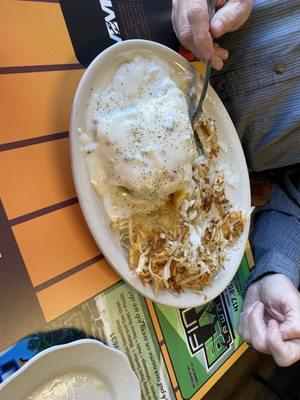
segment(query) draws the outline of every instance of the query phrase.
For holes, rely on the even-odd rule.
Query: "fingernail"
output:
[[[272,319],[269,321],[269,327],[270,329],[274,329],[276,325],[276,321]]]
[[[205,50],[201,53],[203,53],[203,57],[207,60],[209,60],[213,57],[213,53],[209,50]]]
[[[226,60],[227,60],[229,56],[229,52],[226,50],[225,49],[223,59]]]
[[[223,67],[223,63],[222,61],[218,59],[218,60],[215,61],[215,69],[217,70],[221,70]]]
[[[286,331],[284,327],[283,328],[280,326],[279,325],[279,329],[282,336],[283,340],[287,340],[288,338],[287,332]]]

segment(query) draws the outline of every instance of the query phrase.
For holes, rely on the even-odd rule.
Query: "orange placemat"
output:
[[[68,146],[68,129],[71,106],[77,85],[84,71],[76,58],[58,1],[3,0],[1,4],[0,27],[1,46],[0,69],[1,112],[0,117],[0,141],[1,251],[1,306],[3,310],[0,314],[1,332],[0,347],[7,345],[43,322],[49,321],[99,292],[119,279],[104,259],[89,232],[79,207],[71,175]],[[16,328],[15,319],[21,312],[24,322],[18,325],[18,333],[14,333]]]
[[[0,146],[1,246],[0,271],[1,286],[0,303],[1,349],[43,323],[49,321],[92,296],[119,279],[104,259],[92,238],[81,213],[72,180],[68,148],[68,129],[71,105],[76,88],[84,70],[77,62],[61,11],[59,3],[54,1],[22,1],[4,0],[1,4],[0,27],[1,46],[0,65],[0,89],[1,93],[0,122]]]

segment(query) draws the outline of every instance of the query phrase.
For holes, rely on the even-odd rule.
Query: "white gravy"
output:
[[[112,220],[120,216],[127,216],[135,210],[150,211],[162,204],[168,195],[189,185],[192,177],[192,164],[195,158],[195,151],[192,128],[189,119],[186,101],[183,93],[172,78],[173,72],[168,64],[156,56],[136,56],[131,61],[123,63],[116,71],[111,83],[104,91],[93,91],[87,109],[85,124],[85,132],[81,132],[81,142],[86,158],[91,182],[102,197],[107,212]]]

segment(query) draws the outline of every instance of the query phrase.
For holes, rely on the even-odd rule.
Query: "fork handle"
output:
[[[206,93],[208,86],[211,70],[211,60],[207,60],[206,63],[204,79],[200,97],[198,106],[194,114],[197,115],[202,109],[203,102],[206,95]],[[217,0],[210,0],[212,1],[208,1],[208,9],[209,21],[210,21],[214,13],[216,5]]]

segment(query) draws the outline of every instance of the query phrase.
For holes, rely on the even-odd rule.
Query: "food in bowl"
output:
[[[111,391],[107,386],[94,371],[85,369],[80,370],[76,370],[65,373],[49,380],[35,390],[23,400],[61,400],[65,399],[80,400],[86,399],[87,400],[111,400],[113,399]]]
[[[118,235],[128,254],[130,268],[141,280],[143,284],[152,283],[156,295],[163,288],[178,294],[185,290],[201,292],[205,286],[210,285],[228,256],[226,249],[235,243],[243,231],[245,223],[245,215],[243,211],[232,207],[225,190],[226,177],[219,167],[217,160],[219,149],[217,131],[214,121],[201,115],[194,126],[202,142],[203,149],[200,155],[195,145],[185,97],[173,78],[175,72],[163,59],[154,56],[136,56],[120,65],[113,77],[111,84],[103,91],[94,90],[87,108],[84,131],[79,131],[91,182],[103,200],[104,207],[112,222],[111,227]]]

